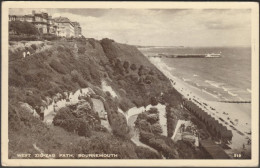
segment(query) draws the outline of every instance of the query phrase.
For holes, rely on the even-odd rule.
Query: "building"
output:
[[[61,16],[57,18],[54,18],[54,20],[57,24],[57,31],[56,35],[58,36],[65,37],[73,37],[75,36],[74,25],[68,18],[64,17],[61,17]]]
[[[77,22],[72,22],[74,25],[74,29],[75,35],[73,36],[77,37],[81,37],[81,28],[79,23]]]
[[[48,32],[48,13],[43,12],[39,13],[35,13],[35,11],[32,11],[33,18],[33,22],[32,22],[36,27],[39,31],[40,33],[47,34]]]
[[[61,17],[53,18],[45,12],[42,12],[36,13],[33,9],[32,14],[24,15],[9,15],[9,21],[24,21],[29,22],[35,25],[35,26],[39,31],[40,33],[45,34],[54,34],[61,37],[68,37],[66,38],[75,37],[82,37],[81,31],[82,31],[80,24],[77,22],[72,22],[66,17]]]
[[[48,33],[51,34],[55,34],[56,36],[57,28],[57,24],[53,18],[51,17],[53,16],[49,16],[48,19]]]
[[[35,26],[39,31],[39,32],[44,34],[48,33],[48,13],[43,12],[39,13],[37,13],[34,11],[32,11],[32,14],[26,15],[9,15],[9,21],[23,21],[30,22],[35,25]]]

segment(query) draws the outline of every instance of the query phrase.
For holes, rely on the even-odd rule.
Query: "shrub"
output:
[[[128,61],[124,61],[123,68],[124,66],[125,70],[128,70],[129,66],[130,65]]]
[[[78,131],[78,135],[81,136],[90,137],[91,135],[91,129],[90,129],[88,124],[84,121],[83,120],[79,120],[79,126],[77,130]]]
[[[152,132],[155,134],[161,134],[163,132],[161,127],[159,123],[156,123],[152,125],[151,128]]]
[[[57,47],[57,50],[60,52],[64,50],[64,47],[60,45],[60,46]]]
[[[78,82],[79,78],[80,75],[78,71],[74,69],[74,70],[71,71],[71,78],[73,82]]]
[[[35,35],[39,34],[39,31],[38,30],[32,23],[28,22],[24,21],[26,22],[16,21],[10,21],[9,24],[9,32],[14,32],[19,35],[20,34]]]
[[[37,46],[34,44],[32,44],[31,47],[32,48],[35,50],[37,49]]]
[[[42,81],[38,83],[37,88],[38,88],[42,91],[51,89],[52,87],[52,86],[49,81],[44,81],[46,82]]]
[[[54,60],[53,59],[49,65],[50,65],[53,69],[59,73],[64,74],[66,74],[66,70],[65,66],[58,62],[59,61]]]
[[[142,121],[141,119],[138,123],[138,128],[143,131],[150,132],[151,132],[151,126],[149,122],[147,122],[144,118]]]
[[[38,95],[34,95],[36,94],[28,96],[27,96],[25,101],[30,105],[33,107],[37,107],[35,106],[39,105],[37,106],[41,105],[42,101],[40,96]]]
[[[150,99],[151,103],[151,105],[154,106],[158,105],[158,101],[156,97],[151,97],[151,101]]]
[[[9,86],[23,87],[21,86],[24,86],[26,84],[26,80],[20,76],[15,77],[9,74],[9,82],[8,80]]]
[[[95,39],[89,39],[88,41],[95,50]]]
[[[149,75],[154,75],[155,74],[153,70],[152,69],[149,71]]]
[[[135,151],[139,159],[161,159],[162,157],[158,154],[151,150],[145,147],[139,146],[138,145],[135,149]]]
[[[44,34],[40,37],[44,40],[53,41],[53,40],[57,40],[59,37],[53,34]]]
[[[9,35],[9,41],[35,41],[39,40],[39,36],[37,35]]]
[[[152,114],[148,115],[147,121],[151,124],[154,124],[159,121],[159,115],[157,114]]]
[[[80,54],[84,54],[86,50],[86,48],[84,47],[79,47],[78,52]]]
[[[133,64],[131,64],[130,69],[134,71],[138,68],[136,66],[133,62]]]

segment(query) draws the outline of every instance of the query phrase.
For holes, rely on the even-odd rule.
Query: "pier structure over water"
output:
[[[219,58],[221,57],[220,54],[216,54],[212,53],[213,54],[164,54],[150,55],[147,57],[153,57],[157,58],[155,57],[164,58],[162,57],[167,58]]]

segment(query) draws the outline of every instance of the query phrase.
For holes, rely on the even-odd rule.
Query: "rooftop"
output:
[[[53,19],[57,22],[69,23],[68,22],[70,23],[71,21],[66,17],[61,17],[61,16]]]

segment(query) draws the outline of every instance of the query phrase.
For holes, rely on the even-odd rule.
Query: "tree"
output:
[[[133,64],[131,64],[130,69],[134,71],[138,68],[136,66],[133,62]]]
[[[20,34],[35,35],[39,34],[39,32],[37,28],[31,23],[24,21],[26,22],[16,21],[12,21],[10,22],[9,23],[9,32],[12,31],[16,33],[16,34]]]
[[[158,99],[157,101],[156,97],[151,97],[151,104],[152,106],[156,106],[158,103]]]
[[[83,120],[79,120],[79,126],[77,132],[78,130],[78,135],[81,136],[90,137],[91,135],[91,131],[88,124],[84,121]]]
[[[124,66],[125,70],[128,70],[129,66],[130,65],[128,61],[124,61],[123,68]]]
[[[152,125],[151,128],[153,133],[156,134],[161,134],[163,132],[161,127],[159,123],[156,123]]]

